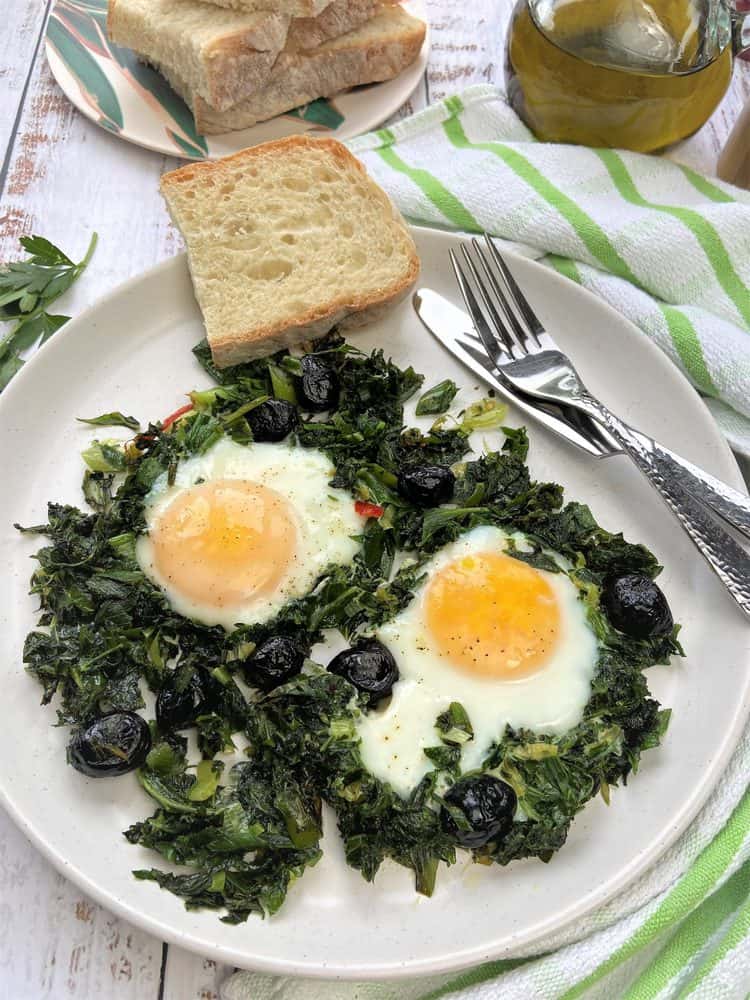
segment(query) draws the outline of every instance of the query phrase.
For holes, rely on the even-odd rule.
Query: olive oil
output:
[[[707,26],[695,0],[536,0],[519,0],[512,17],[506,52],[506,79],[509,101],[540,140],[649,151],[660,149],[693,133],[708,119],[727,89],[732,71],[730,14],[720,6],[719,23]],[[714,50],[706,52],[709,37]]]

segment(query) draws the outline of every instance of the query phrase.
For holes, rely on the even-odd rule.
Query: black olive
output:
[[[155,712],[157,726],[163,730],[185,727],[195,719],[196,710],[195,687],[191,684],[183,690],[179,690],[169,683],[159,691],[156,699]]]
[[[345,678],[360,691],[369,695],[370,706],[376,705],[378,701],[390,695],[394,684],[399,678],[398,666],[389,650],[377,640],[366,640],[337,654],[328,665],[328,670]]]
[[[249,424],[255,441],[262,442],[279,442],[289,435],[298,423],[298,415],[296,407],[288,401],[275,399],[269,399],[247,412],[247,420]]]
[[[673,617],[665,596],[656,583],[648,576],[636,572],[607,580],[602,593],[602,603],[613,626],[620,631],[634,638],[643,639],[670,633],[673,627]]]
[[[101,716],[76,734],[68,746],[68,761],[77,770],[90,777],[100,777],[120,775],[142,766],[151,747],[151,735],[148,725],[142,717],[132,711],[116,711]]]
[[[299,379],[298,390],[298,396],[304,408],[317,412],[333,409],[338,401],[339,389],[337,373],[322,359],[314,355],[306,355],[301,360],[302,374]]]
[[[397,488],[400,495],[414,504],[424,507],[434,507],[452,498],[455,484],[455,477],[449,466],[435,465],[417,465],[404,467],[398,474]]]
[[[480,775],[475,777],[466,777],[456,782],[444,796],[445,801],[462,812],[470,824],[471,830],[460,829],[447,809],[441,809],[441,820],[443,828],[454,837],[460,846],[472,849],[480,848],[491,840],[504,836],[511,827],[517,804],[517,797],[512,787],[505,782],[491,775]]]
[[[284,636],[273,636],[258,645],[251,655],[244,663],[244,673],[248,684],[264,691],[270,691],[300,673],[304,662],[305,652],[296,642]]]

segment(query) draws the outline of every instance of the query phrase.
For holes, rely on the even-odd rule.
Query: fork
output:
[[[602,425],[658,492],[741,609],[750,617],[750,556],[708,513],[705,507],[686,490],[668,454],[650,438],[625,423],[588,391],[569,357],[561,351],[530,306],[490,237],[485,233],[486,251],[475,238],[471,242],[471,253],[465,244],[461,246],[462,261],[452,249],[450,256],[462,296],[484,348],[498,371],[511,387],[529,397],[561,406],[574,408]],[[708,485],[718,487],[710,505],[714,507],[733,492],[717,480],[709,479]],[[736,518],[738,528],[747,532],[750,522],[740,506],[729,519]]]

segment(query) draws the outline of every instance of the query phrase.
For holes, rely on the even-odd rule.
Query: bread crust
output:
[[[218,367],[227,367],[262,356],[284,347],[289,348],[324,335],[335,325],[362,325],[405,297],[418,278],[420,265],[414,242],[401,216],[386,193],[370,177],[362,163],[342,144],[333,139],[294,135],[246,149],[216,161],[193,162],[162,176],[160,188],[169,208],[171,195],[183,185],[199,185],[207,178],[221,178],[228,174],[228,164],[251,165],[261,158],[283,156],[287,151],[303,149],[318,152],[323,150],[343,167],[367,179],[370,195],[378,200],[387,215],[388,223],[397,227],[408,249],[408,264],[401,278],[374,292],[337,296],[316,308],[311,308],[299,315],[294,323],[280,322],[262,324],[222,334],[209,334],[209,342],[214,360]]]

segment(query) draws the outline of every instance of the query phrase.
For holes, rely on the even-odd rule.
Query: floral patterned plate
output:
[[[107,0],[56,0],[47,28],[46,53],[52,73],[69,100],[93,122],[128,141],[170,155],[193,159],[214,159],[261,142],[304,131],[345,139],[376,127],[400,107],[416,87],[427,64],[429,45],[427,38],[418,59],[394,80],[356,89],[327,100],[319,100],[246,130],[208,137],[197,134],[190,110],[156,71],[140,63],[132,51],[112,44],[106,34]],[[405,9],[426,21],[424,0],[404,0]]]

